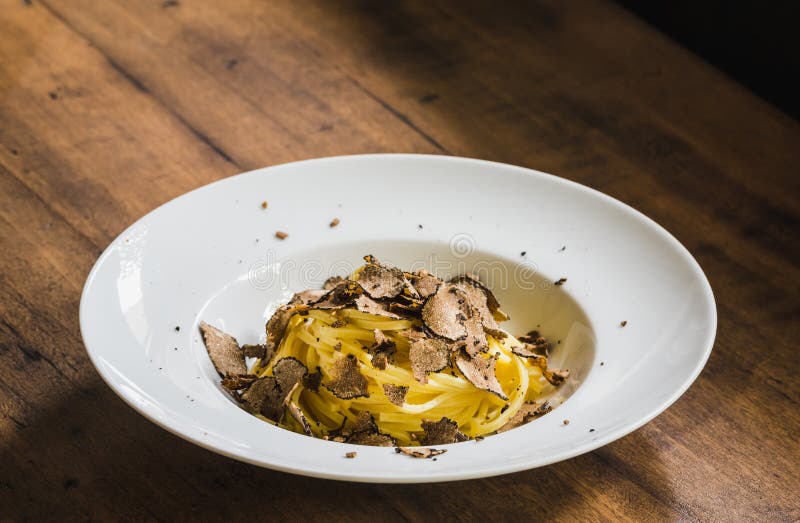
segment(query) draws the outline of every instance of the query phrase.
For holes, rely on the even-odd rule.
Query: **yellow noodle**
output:
[[[311,310],[304,316],[296,315],[290,320],[276,354],[265,368],[256,363],[253,368],[261,376],[272,375],[272,365],[284,357],[294,357],[306,365],[311,373],[318,368],[322,375],[322,384],[316,392],[298,387],[290,398],[305,415],[315,436],[322,437],[342,427],[344,420],[354,423],[359,413],[365,411],[371,413],[380,431],[395,438],[399,445],[415,445],[423,436],[421,424],[424,420],[437,421],[444,416],[456,422],[462,432],[471,437],[487,435],[502,427],[521,407],[524,402],[534,400],[547,385],[543,378],[541,369],[512,353],[510,347],[520,342],[509,336],[502,341],[488,336],[490,354],[497,354],[496,375],[508,399],[504,400],[489,392],[476,388],[455,368],[429,374],[427,383],[423,384],[414,379],[408,359],[408,341],[397,332],[419,325],[419,320],[393,319],[349,309],[336,310]],[[368,398],[339,399],[324,385],[332,379],[330,371],[337,360],[351,354],[358,359],[360,372],[368,381]],[[366,349],[375,342],[374,329],[380,330],[397,344],[394,363],[381,370],[372,366],[372,357]],[[391,404],[382,389],[387,384],[408,387],[404,405]],[[287,414],[279,425],[297,431],[302,431],[301,425]]]

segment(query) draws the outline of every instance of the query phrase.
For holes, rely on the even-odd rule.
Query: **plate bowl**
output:
[[[546,465],[595,449],[636,429],[670,406],[698,376],[711,352],[716,328],[716,311],[712,291],[699,265],[677,240],[647,217],[618,201],[586,187],[534,170],[472,159],[419,155],[363,155],[309,160],[252,171],[199,188],[159,207],[129,227],[103,252],[87,279],[80,305],[81,332],[91,360],[109,386],[132,407],[171,432],[208,449],[253,464],[304,475],[367,482],[429,482],[484,477]],[[536,328],[555,343],[551,363],[571,369],[571,380],[551,400],[556,409],[527,425],[481,440],[442,446],[448,450],[435,461],[408,458],[386,448],[356,446],[310,438],[267,424],[239,408],[220,386],[196,326],[205,320],[236,336],[241,344],[263,341],[265,319],[296,290],[317,286],[330,275],[346,275],[361,263],[365,253],[411,270],[424,267],[444,277],[471,270],[491,287],[512,319],[503,327],[517,335]],[[344,459],[345,452],[358,451],[357,459]],[[288,232],[282,241],[274,232]]]

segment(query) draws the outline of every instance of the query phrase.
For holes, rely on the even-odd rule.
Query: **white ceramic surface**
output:
[[[87,279],[80,306],[80,327],[89,356],[107,384],[134,408],[169,431],[213,451],[265,467],[312,476],[370,482],[427,482],[483,477],[550,464],[598,448],[642,426],[674,402],[696,378],[710,354],[716,329],[716,309],[711,289],[697,262],[669,233],[637,211],[592,189],[529,169],[471,159],[417,155],[367,155],[311,160],[256,170],[201,187],[156,209],[123,232],[102,254]],[[346,274],[366,252],[402,267],[426,266],[443,275],[472,270],[488,280],[512,320],[506,327],[517,335],[539,325],[542,333],[560,342],[553,355],[554,362],[572,369],[574,384],[553,401],[561,404],[551,413],[520,428],[482,440],[443,446],[449,450],[436,461],[408,458],[388,448],[361,447],[313,439],[274,427],[244,412],[223,392],[196,329],[201,319],[221,327],[246,344],[262,341],[265,318],[294,291],[318,284],[331,274]],[[277,229],[290,233],[282,242],[273,236]],[[343,458],[351,449],[359,452],[356,459]],[[342,221],[337,228],[328,227],[334,216]],[[562,287],[551,285],[560,277],[568,278]]]

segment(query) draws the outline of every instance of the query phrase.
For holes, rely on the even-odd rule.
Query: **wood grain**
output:
[[[238,520],[252,517],[318,521],[521,520],[763,520],[800,520],[799,361],[794,341],[799,337],[800,255],[800,126],[613,4],[602,1],[504,3],[501,10],[484,2],[232,1],[4,0],[0,12],[0,485],[1,519],[117,520]],[[259,469],[207,452],[161,430],[123,404],[100,380],[86,357],[76,323],[81,286],[97,255],[124,227],[154,207],[190,189],[237,172],[296,159],[348,153],[405,151],[478,157],[538,168],[592,186],[640,209],[674,233],[699,260],[714,287],[719,313],[717,344],[705,371],[682,399],[646,427],[595,452],[549,467],[490,479],[437,485],[371,486],[310,479]]]

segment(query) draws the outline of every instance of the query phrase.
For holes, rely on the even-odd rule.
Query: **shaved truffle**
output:
[[[389,267],[381,265],[373,256],[369,255],[364,257],[367,263],[358,274],[358,281],[369,296],[373,298],[393,298],[399,295],[407,285],[407,281],[402,271],[395,267]]]
[[[381,433],[358,432],[347,438],[346,442],[351,444],[372,446],[391,447],[395,445],[396,441],[389,435]]]
[[[508,422],[498,429],[497,433],[501,433],[529,422],[551,411],[552,407],[549,402],[545,401],[540,403],[526,403],[521,406],[520,410],[511,417]],[[564,422],[565,425],[570,422],[566,419]]]
[[[372,415],[367,411],[360,412],[352,426],[349,430],[341,430],[340,435],[347,443],[360,445],[379,446],[394,446],[396,443],[392,437],[379,431]]]
[[[363,291],[362,287],[356,282],[348,280],[344,280],[333,288],[325,293],[319,300],[310,304],[311,308],[322,309],[340,309],[346,306],[351,305],[354,301]]]
[[[272,359],[270,358],[265,358],[266,352],[266,344],[246,344],[242,346],[242,352],[245,357],[257,358],[266,359]]]
[[[259,378],[253,374],[239,374],[237,375],[228,375],[222,379],[221,385],[230,391],[243,390]]]
[[[479,353],[488,350],[488,343],[481,319],[478,313],[474,311],[464,322],[464,326],[466,331],[466,335],[463,343],[465,349],[470,356],[474,356]]]
[[[321,289],[309,289],[294,294],[292,298],[289,303],[292,304],[309,305],[315,302],[325,295],[326,291]]]
[[[410,343],[409,358],[413,376],[419,383],[427,383],[427,373],[440,371],[447,367],[450,363],[450,359],[451,349],[447,342],[438,338],[415,337],[409,339]]]
[[[242,394],[241,398],[247,410],[255,414],[260,414],[277,423],[282,417],[284,412],[284,404],[285,396],[281,391],[275,378],[270,376],[261,378],[257,380]]]
[[[291,357],[284,357],[274,364],[272,371],[274,376],[281,391],[288,393],[296,384],[301,382],[308,373],[307,367],[301,362],[295,358]]]
[[[393,404],[397,406],[402,407],[405,401],[405,397],[407,393],[409,388],[407,386],[403,386],[391,384],[384,384],[383,387],[384,393],[389,401]]]
[[[201,332],[210,358],[216,370],[221,376],[246,374],[247,370],[244,357],[235,338],[229,335],[205,322],[200,322],[199,328]]]
[[[387,306],[372,299],[364,294],[355,299],[355,303],[356,307],[359,311],[375,315],[382,316],[394,319],[400,319],[401,317],[388,309]]]
[[[334,288],[340,284],[345,281],[345,278],[341,276],[332,276],[326,280],[323,284],[322,289],[328,291]]]
[[[555,386],[559,386],[568,378],[570,371],[567,369],[544,369],[543,374],[546,380],[550,383]]]
[[[395,451],[410,457],[422,459],[428,459],[443,454],[448,451],[445,449],[435,449],[423,447],[396,447]]]
[[[305,435],[309,436],[313,436],[310,424],[301,409],[293,402],[288,402],[287,409],[289,413],[300,425]]]
[[[302,383],[305,388],[310,391],[317,392],[321,383],[322,375],[318,366],[316,371],[308,374],[303,378]]]
[[[465,296],[456,288],[450,285],[442,284],[435,294],[428,299],[422,310],[422,318],[425,325],[434,333],[450,340],[457,340],[463,338],[466,334],[466,329],[463,323],[466,318],[465,311],[469,312],[465,306]]]
[[[476,277],[469,275],[464,275],[453,279],[448,283],[463,292],[471,309],[479,314],[483,324],[487,329],[500,330],[493,313],[488,304],[490,294],[498,308],[499,304],[489,290],[478,281]]]
[[[481,290],[486,299],[486,304],[493,317],[497,321],[505,321],[509,319],[508,315],[500,309],[500,303],[489,288],[484,285],[474,274],[466,273],[465,274],[452,279],[451,282],[456,283],[467,283]]]
[[[508,399],[503,390],[495,375],[496,355],[487,358],[479,354],[474,357],[470,357],[465,351],[460,351],[456,358],[456,365],[463,375],[469,381],[477,388],[491,392],[504,400]]]
[[[465,441],[469,439],[466,435],[459,430],[456,422],[446,417],[442,417],[439,421],[435,422],[429,421],[423,421],[421,425],[424,432],[424,436],[422,440],[422,445],[437,445],[455,443]]]
[[[308,305],[300,304],[290,304],[279,307],[268,321],[266,325],[266,339],[264,355],[261,362],[262,366],[268,364],[274,354],[279,346],[285,331],[293,315],[302,310],[306,310]]]
[[[442,280],[423,269],[415,273],[411,277],[411,282],[417,292],[422,299],[427,298],[435,294],[439,286],[442,282]]]
[[[393,363],[396,350],[396,345],[392,340],[385,336],[383,332],[379,329],[374,329],[375,343],[366,350],[372,355],[372,363],[373,367],[383,370],[388,363]]]
[[[359,370],[359,363],[356,357],[351,354],[345,357],[341,357],[335,361],[333,365],[332,374],[333,378],[329,383],[325,385],[333,394],[342,399],[352,399],[358,397],[368,397],[368,392],[367,388],[368,382],[365,376],[363,376]]]

